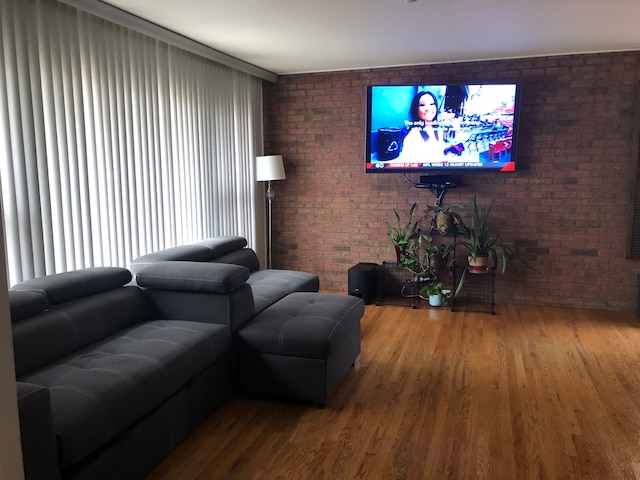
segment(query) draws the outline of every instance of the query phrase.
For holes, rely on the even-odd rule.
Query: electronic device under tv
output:
[[[494,84],[409,85],[373,85],[368,87],[366,120],[367,124],[366,158],[366,173],[409,172],[424,174],[453,171],[494,171],[507,172],[514,171],[516,167],[520,84]]]

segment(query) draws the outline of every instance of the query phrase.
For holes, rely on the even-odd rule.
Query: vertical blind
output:
[[[0,0],[0,24],[2,44],[0,57],[0,181],[10,284],[42,275],[94,266],[127,266],[133,258],[152,251],[221,234],[239,234],[256,244],[254,159],[262,139],[261,80],[52,0]]]

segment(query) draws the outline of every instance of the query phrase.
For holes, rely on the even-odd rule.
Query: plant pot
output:
[[[435,222],[436,228],[441,234],[446,235],[453,228],[454,224],[454,220],[452,216],[447,213],[439,212],[435,214]]]
[[[432,306],[437,307],[442,306],[443,302],[443,297],[442,293],[437,293],[439,294],[429,295],[429,305]]]
[[[407,251],[404,249],[399,248],[401,247],[395,246],[394,246],[395,251],[396,255],[396,264],[398,267],[401,263],[401,256]]]
[[[468,258],[468,269],[470,273],[479,274],[484,274],[488,273],[489,269],[489,255],[477,255],[475,261],[470,255]]]
[[[432,269],[436,272],[444,268],[447,264],[447,258],[442,256],[440,253],[436,253],[429,256],[429,264]]]

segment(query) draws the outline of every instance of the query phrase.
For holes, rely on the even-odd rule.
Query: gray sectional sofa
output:
[[[170,249],[136,259],[130,269],[108,267],[92,268],[42,277],[13,286],[9,289],[24,462],[26,479],[142,479],[181,439],[224,401],[242,388],[248,394],[274,396],[324,405],[350,367],[360,360],[360,322],[365,305],[356,297],[318,293],[318,276],[301,272],[258,269],[257,258],[241,237],[220,237],[196,244]]]

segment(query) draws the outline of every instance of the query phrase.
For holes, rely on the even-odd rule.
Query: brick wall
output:
[[[276,84],[264,83],[265,154],[283,154],[288,179],[275,183],[276,195],[273,212],[274,266],[317,272],[323,289],[347,292],[347,268],[359,262],[378,262],[394,259],[393,253],[388,251],[387,222],[394,222],[393,207],[406,211],[414,201],[425,207],[435,199],[429,190],[413,188],[401,174],[364,174],[366,85],[375,84],[517,82],[522,84],[518,170],[514,173],[454,174],[461,186],[446,193],[443,204],[458,202],[468,204],[471,196],[493,207],[494,225],[506,240],[515,242],[537,272],[516,264],[497,280],[496,300],[500,302],[629,310],[637,309],[639,263],[625,259],[635,174],[638,110],[634,103],[639,96],[640,51],[632,52],[546,57],[281,76]]]

